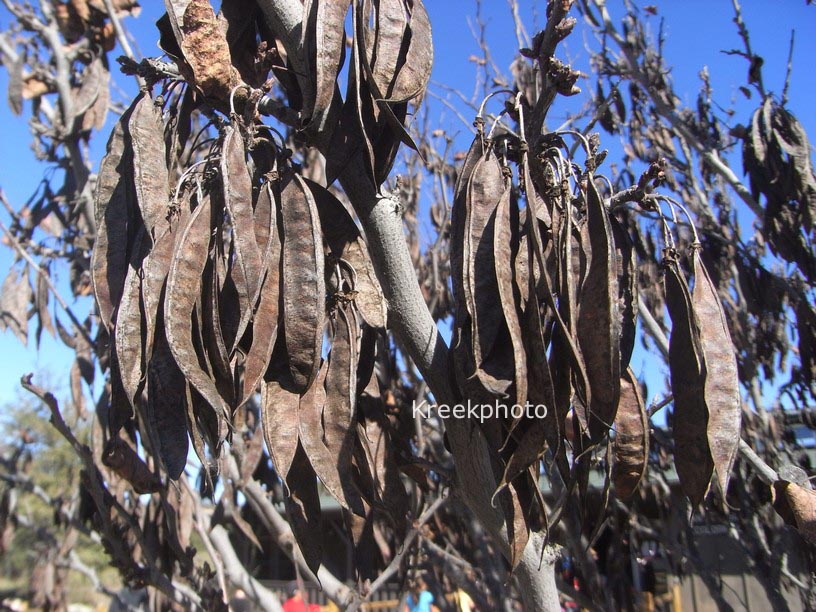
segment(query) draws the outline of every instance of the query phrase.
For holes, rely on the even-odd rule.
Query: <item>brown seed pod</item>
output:
[[[129,121],[130,108],[115,125],[108,141],[106,154],[101,163],[96,185],[95,202],[97,233],[91,258],[91,265],[94,293],[101,321],[110,332],[112,325],[114,311],[122,297],[127,272],[128,218],[130,208],[134,205],[132,201],[135,196],[132,192],[132,151],[125,141],[125,124]]]
[[[649,451],[649,419],[640,391],[639,384],[629,367],[622,376],[620,399],[614,425],[615,435],[613,442],[613,452],[614,460],[612,472],[612,479],[618,495],[624,499],[629,498],[637,488],[646,470]]]
[[[212,223],[210,198],[205,196],[200,199],[175,247],[172,263],[168,277],[165,299],[166,331],[169,346],[186,379],[215,411],[217,418],[228,420],[231,413],[209,373],[202,369],[194,344],[191,318],[197,300],[201,293],[202,277],[208,258]]]
[[[705,365],[705,401],[708,413],[707,437],[720,489],[724,499],[727,492],[729,477],[738,453],[741,423],[741,401],[735,351],[728,328],[727,321],[716,289],[702,261],[698,247],[694,248],[692,257],[695,282],[692,294],[692,305],[699,328],[700,345]]]
[[[281,204],[283,235],[282,240],[283,304],[284,334],[292,382],[296,391],[303,392],[309,387],[316,376],[321,360],[325,315],[325,296],[324,255],[320,222],[314,197],[300,176],[294,174],[284,186],[281,196]]]
[[[518,204],[511,200],[511,190],[506,189],[495,211],[493,245],[494,251],[493,255],[499,298],[506,328],[511,344],[515,387],[514,403],[524,406],[527,401],[527,381],[528,377],[525,352],[517,306],[519,297],[514,289],[514,252],[518,250]]]
[[[586,366],[586,371],[591,393],[589,423],[590,435],[594,441],[599,441],[613,423],[620,392],[620,317],[618,305],[619,297],[614,239],[607,212],[591,174],[587,178],[587,227],[591,249],[591,257],[581,289],[581,303],[577,321],[577,335]]]
[[[247,167],[244,140],[237,125],[228,125],[225,129],[222,147],[221,169],[225,207],[230,218],[235,262],[231,267],[241,305],[241,315],[230,353],[235,349],[249,323],[256,305],[263,277],[262,260],[263,253],[256,241],[251,178]]]
[[[306,454],[299,444],[286,479],[286,483],[289,493],[286,499],[287,516],[304,558],[309,568],[316,574],[322,561],[322,546],[323,536],[321,528],[321,512],[317,478]]]
[[[161,323],[157,329],[154,351],[147,368],[147,419],[154,438],[158,443],[158,453],[171,479],[176,480],[181,476],[186,465],[188,449],[188,442],[186,422],[186,399],[187,383],[171,353],[165,337],[164,327]]]
[[[264,381],[261,385],[261,411],[263,428],[265,440],[276,471],[285,482],[290,472],[298,446],[298,412],[299,394],[283,387],[279,381]]]
[[[298,427],[300,442],[316,474],[328,491],[338,502],[342,507],[347,508],[336,455],[331,452],[324,441],[324,431],[323,414],[326,403],[326,395],[325,382],[328,370],[328,362],[324,361],[319,369],[317,377],[308,390],[300,397],[298,409]]]
[[[628,232],[614,216],[609,216],[610,223],[614,240],[617,264],[618,292],[618,309],[620,316],[620,366],[622,373],[628,367],[635,344],[638,312],[638,293],[637,264],[634,246]]]
[[[271,187],[266,184],[258,201],[272,201],[268,223],[271,227],[267,231],[269,244],[268,253],[264,258],[265,275],[260,291],[260,298],[252,322],[252,343],[247,353],[244,365],[242,394],[238,403],[239,407],[244,404],[255,390],[269,363],[278,333],[280,290],[280,263],[281,255],[280,234],[277,230],[278,207],[274,205],[275,199],[271,193]]]
[[[387,304],[365,243],[353,219],[343,204],[328,190],[308,179],[304,179],[314,198],[319,216],[323,236],[333,257],[344,262],[353,269],[353,301],[366,324],[376,329],[385,329],[387,314]]]
[[[672,328],[669,347],[669,364],[674,405],[674,412],[672,425],[675,448],[674,452],[675,464],[682,488],[694,506],[700,505],[708,491],[714,466],[707,437],[708,415],[705,400],[705,382],[706,372],[703,352],[700,344],[699,327],[692,305],[691,294],[674,253],[669,251],[663,261],[666,302],[672,322]]]

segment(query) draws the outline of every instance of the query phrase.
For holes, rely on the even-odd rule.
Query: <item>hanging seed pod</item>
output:
[[[276,471],[282,479],[286,480],[293,465],[295,454],[298,448],[298,412],[299,394],[288,389],[289,385],[275,380],[271,380],[261,383],[261,412],[264,435],[268,450]],[[281,372],[281,378],[285,379],[288,374]]]
[[[165,304],[167,340],[173,355],[187,380],[210,406],[214,409],[218,419],[229,420],[231,412],[219,392],[209,373],[202,369],[194,344],[191,318],[197,300],[201,293],[202,277],[208,258],[212,223],[210,197],[204,196],[198,202],[175,248],[173,260],[168,277]]]
[[[589,406],[589,426],[591,438],[598,442],[613,423],[620,392],[620,317],[618,305],[619,294],[614,240],[610,223],[603,201],[594,183],[593,177],[590,173],[587,177],[587,227],[591,249],[591,258],[581,290],[581,304],[577,322],[577,335],[584,358],[591,395]]]
[[[464,288],[465,300],[472,326],[471,349],[477,377],[484,389],[491,395],[504,396],[513,378],[513,355],[508,355],[507,328],[502,311],[494,300],[499,291],[493,244],[495,212],[509,186],[505,181],[501,165],[494,152],[490,152],[476,163],[467,189],[467,225],[464,247]]]
[[[282,240],[283,292],[283,312],[285,341],[294,391],[303,392],[309,387],[316,376],[321,360],[325,315],[325,288],[323,243],[319,217],[314,197],[300,176],[294,174],[284,186],[281,196],[281,206],[283,235]]]
[[[286,499],[287,515],[301,552],[310,570],[316,574],[322,562],[322,546],[323,536],[321,526],[321,512],[317,478],[303,448],[298,445],[296,453],[292,462],[292,468],[288,473],[286,483],[289,493]]]
[[[649,421],[638,383],[631,369],[627,369],[622,377],[620,399],[614,425],[615,435],[613,442],[613,454],[614,458],[612,477],[617,494],[623,499],[629,498],[637,488],[646,470],[649,452]]]
[[[237,125],[229,125],[225,128],[221,159],[221,169],[225,207],[230,218],[235,259],[231,269],[242,307],[240,320],[230,352],[232,352],[240,341],[256,306],[264,271],[262,267],[262,252],[255,240],[252,188],[252,183],[247,165],[244,141]]]
[[[157,236],[156,230],[159,223],[167,217],[169,202],[169,182],[166,164],[166,152],[163,134],[162,112],[148,93],[141,93],[134,104],[130,118],[127,124],[127,130],[133,151],[134,180],[137,202],[148,241],[146,247],[152,245]]]
[[[327,448],[335,459],[347,505],[353,512],[358,513],[363,511],[361,500],[352,483],[351,474],[352,451],[356,417],[356,374],[359,361],[359,327],[352,305],[344,305],[336,308],[333,329],[332,348],[328,358],[328,369],[325,386],[326,400],[323,410],[324,437]]]
[[[511,200],[511,190],[506,189],[495,211],[493,244],[494,250],[493,254],[499,298],[506,328],[511,342],[515,386],[514,403],[524,406],[527,401],[527,368],[520,322],[516,305],[519,301],[519,297],[514,289],[514,255],[518,248],[518,204]]]
[[[324,361],[319,369],[317,377],[308,390],[300,397],[298,409],[299,431],[300,442],[316,474],[328,491],[338,502],[341,506],[347,509],[343,486],[338,468],[337,456],[330,451],[324,441],[324,429],[323,414],[326,404],[326,395],[325,382],[328,370],[328,361]]]
[[[139,268],[131,264],[128,268],[125,280],[124,293],[117,309],[113,337],[123,389],[130,404],[134,405],[141,391],[144,371],[144,352],[145,324],[141,309],[140,296],[141,281]],[[136,250],[140,249],[141,240],[137,240]]]
[[[352,217],[340,201],[329,191],[312,181],[304,179],[314,198],[319,216],[323,236],[330,249],[332,256],[350,266],[353,271],[353,301],[366,324],[376,329],[385,329],[387,314],[387,304],[372,263],[365,243]]]
[[[186,381],[171,353],[165,337],[164,326],[160,323],[157,329],[154,351],[147,370],[147,420],[155,438],[158,442],[158,452],[170,478],[176,480],[181,476],[186,465],[188,449],[188,442],[186,422],[186,392],[187,386]]]
[[[719,486],[724,499],[727,492],[729,479],[739,448],[741,420],[741,402],[735,350],[729,332],[725,315],[715,287],[702,261],[699,248],[693,248],[693,265],[695,282],[692,294],[692,305],[699,328],[700,345],[705,365],[705,401],[708,413],[707,438]]]
[[[620,368],[623,373],[628,367],[635,345],[638,310],[638,293],[637,262],[634,246],[628,232],[615,217],[610,216],[609,220],[614,240],[617,264],[618,294],[618,309],[620,316]]]
[[[708,416],[705,400],[705,364],[699,336],[699,326],[692,305],[691,295],[673,250],[667,250],[663,263],[666,303],[672,322],[672,328],[669,347],[669,364],[674,401],[673,430],[675,464],[682,488],[695,507],[701,503],[708,491],[714,467],[707,436]]]
[[[107,145],[107,152],[101,163],[96,185],[95,202],[97,233],[91,258],[91,267],[95,299],[102,323],[110,332],[112,328],[114,311],[122,297],[127,273],[128,251],[128,218],[135,196],[132,192],[132,151],[125,141],[125,129],[131,113],[129,108],[114,126]]]
[[[278,333],[280,290],[280,263],[281,255],[280,234],[277,230],[278,210],[271,187],[268,183],[262,189],[258,204],[263,202],[270,207],[268,223],[266,252],[263,263],[265,274],[260,291],[258,306],[252,322],[252,343],[247,354],[244,365],[242,394],[238,406],[243,405],[255,390],[269,364]]]
[[[330,141],[333,129],[329,120],[334,107],[339,101],[339,95],[335,94],[337,87],[337,79],[345,60],[345,33],[344,24],[351,0],[308,0],[304,5],[304,13],[307,17],[303,35],[303,46],[307,51],[311,66],[310,75],[313,75],[314,99],[304,99],[303,116],[307,118],[305,128],[309,132]]]

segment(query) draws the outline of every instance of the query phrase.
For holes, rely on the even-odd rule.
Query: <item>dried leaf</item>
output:
[[[21,268],[11,268],[0,289],[0,324],[2,329],[10,328],[23,345],[27,345],[28,335],[28,315],[29,305],[33,299],[33,291],[30,284],[28,266]]]

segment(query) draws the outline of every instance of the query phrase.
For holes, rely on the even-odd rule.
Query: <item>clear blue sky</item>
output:
[[[720,50],[742,47],[732,21],[733,11],[730,0],[653,1],[660,15],[649,19],[656,31],[660,17],[666,17],[666,59],[673,68],[671,76],[684,102],[694,106],[699,84],[698,73],[704,65],[709,67],[716,99],[724,108],[736,101],[734,123],[747,122],[757,98],[746,102],[736,87],[745,84],[746,62],[742,58],[723,55]],[[778,93],[782,88],[791,28],[797,29],[789,107],[798,117],[812,137],[816,137],[816,117],[813,112],[816,88],[813,63],[816,56],[816,7],[807,7],[804,0],[743,0],[743,14],[752,36],[754,51],[765,57],[765,87]],[[425,0],[433,25],[435,48],[434,82],[443,82],[470,95],[473,91],[474,65],[467,57],[480,52],[464,16],[468,16],[475,29],[475,4],[470,0]],[[16,396],[21,374],[47,369],[56,383],[67,389],[68,369],[72,353],[44,333],[40,353],[35,350],[32,324],[29,347],[24,349],[10,332],[0,333],[0,407]],[[6,104],[0,104],[0,123],[5,131],[0,142],[0,185],[14,206],[19,207],[31,194],[46,168],[37,163],[29,147],[30,139],[26,123],[11,114]],[[516,42],[507,3],[503,0],[483,0],[483,18],[487,27],[487,39],[496,64],[505,70],[514,57]],[[163,2],[145,1],[141,17],[125,21],[136,40],[139,54],[158,56],[154,23],[162,11]],[[575,32],[559,50],[559,56],[569,58],[578,69],[588,70],[586,46],[596,45],[590,30],[580,20]],[[543,22],[544,1],[520,0],[521,12],[531,36]],[[439,114],[439,126],[451,133],[461,132],[463,149],[467,144],[467,127],[450,111],[437,102],[431,102]],[[550,124],[556,125],[586,102],[586,95],[560,100],[550,114]],[[633,368],[649,372],[650,394],[658,393],[662,386],[659,373],[649,366],[642,352],[635,356]],[[125,103],[136,92],[135,83],[117,74],[113,97]],[[107,134],[98,134],[92,144],[91,159],[96,167],[103,152]],[[3,246],[0,250],[0,273],[4,277],[12,263],[12,253]],[[91,303],[86,298],[72,305],[80,315],[87,313]],[[11,19],[4,9],[0,9],[0,25],[5,29]],[[606,140],[603,145],[611,149],[610,161],[614,161],[618,144]],[[4,70],[0,76],[0,91],[5,91],[8,80]],[[66,288],[67,271],[61,271],[60,286]],[[446,92],[433,84],[430,89],[445,97]],[[620,3],[610,0],[610,9],[615,13]],[[7,214],[2,210],[0,217],[7,223]],[[471,111],[461,110],[471,120]],[[583,88],[591,93],[592,86]]]

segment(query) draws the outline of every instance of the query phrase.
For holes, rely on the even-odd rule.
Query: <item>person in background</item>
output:
[[[427,583],[424,577],[418,577],[417,586],[408,596],[404,610],[404,612],[439,612],[439,608],[434,605],[434,596],[430,591]]]
[[[453,604],[454,602],[456,612],[473,612],[475,609],[474,602],[467,592],[460,587],[454,592],[453,599]]]
[[[307,604],[303,598],[297,581],[292,581],[289,585],[287,590],[290,597],[282,604],[283,612],[321,612],[320,606],[316,604]]]

